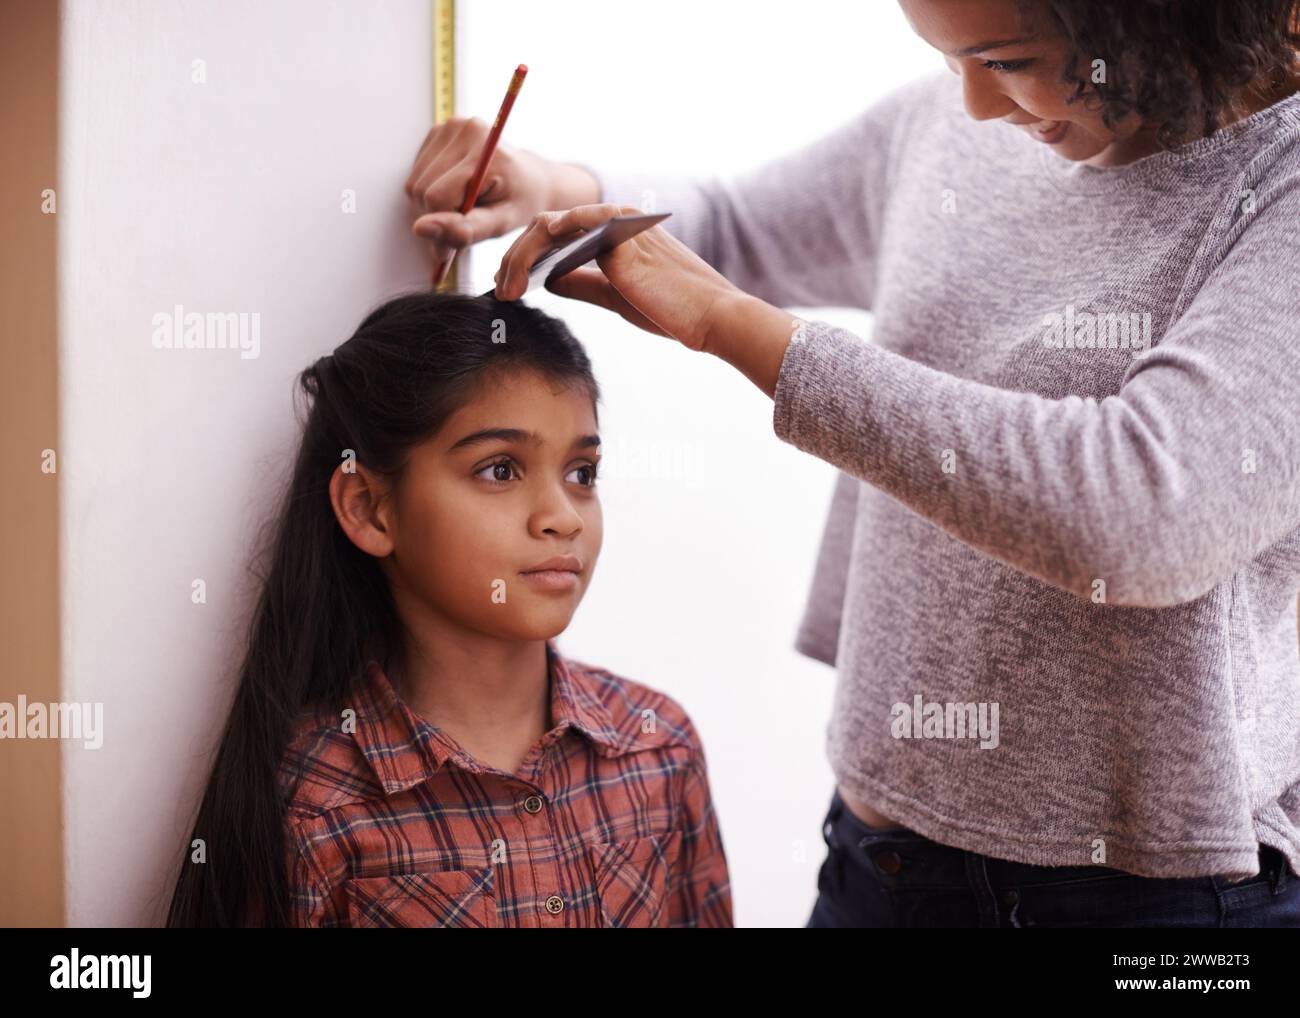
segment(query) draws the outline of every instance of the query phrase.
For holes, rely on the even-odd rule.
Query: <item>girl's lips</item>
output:
[[[540,570],[519,574],[541,589],[555,591],[563,591],[570,590],[576,587],[578,580],[578,573],[570,570]]]

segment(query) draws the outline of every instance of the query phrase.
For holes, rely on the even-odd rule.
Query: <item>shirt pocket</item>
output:
[[[349,925],[356,928],[385,927],[491,928],[498,926],[491,867],[471,870],[435,871],[352,879],[345,882]]]
[[[668,905],[669,875],[681,849],[681,831],[655,836],[587,845],[587,855],[593,871],[597,910],[602,926],[614,928],[644,928],[669,927],[671,914]]]

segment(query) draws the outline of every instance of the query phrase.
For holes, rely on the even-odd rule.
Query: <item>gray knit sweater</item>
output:
[[[787,350],[775,389],[775,435],[840,470],[796,647],[839,671],[827,748],[838,781],[916,832],[948,845],[1034,865],[1105,865],[1148,876],[1255,875],[1259,842],[1278,847],[1300,871],[1300,669],[1296,609],[1300,563],[1300,94],[1200,141],[1111,169],[1072,163],[1005,122],[973,122],[963,109],[958,77],[944,71],[901,88],[819,141],[743,175],[676,179],[593,169],[608,200],[675,213],[664,225],[742,289],[778,306],[853,306],[874,312],[872,343],[815,318]]]

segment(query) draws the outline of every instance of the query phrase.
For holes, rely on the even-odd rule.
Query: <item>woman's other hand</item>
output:
[[[546,285],[551,292],[606,307],[644,330],[675,339],[692,350],[705,350],[714,316],[742,292],[659,224],[623,242],[595,260],[599,268],[577,268]],[[549,249],[597,227],[615,216],[643,214],[636,208],[608,203],[582,205],[563,211],[540,211],[507,251],[495,277],[497,299],[515,300],[525,292],[528,268]]]
[[[599,186],[592,174],[579,166],[554,162],[527,150],[499,142],[487,170],[475,207],[466,216],[460,213],[466,190],[492,126],[479,117],[454,117],[431,128],[419,150],[404,186],[414,212],[413,232],[429,240],[436,260],[442,261],[454,251],[522,227],[541,210],[593,202],[599,199]]]

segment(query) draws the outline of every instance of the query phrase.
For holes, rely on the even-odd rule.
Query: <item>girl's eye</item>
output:
[[[994,71],[1010,73],[1023,69],[1033,62],[1031,59],[1023,59],[1019,60],[1006,61],[988,60],[982,62],[982,66]]]
[[[596,464],[583,464],[570,473],[575,473],[582,471],[586,471],[587,480],[576,482],[592,488],[595,485],[597,477],[597,468]]]
[[[474,474],[492,483],[502,484],[507,483],[518,476],[514,462],[509,459],[504,459],[486,465]],[[584,464],[569,472],[566,479],[580,472],[585,472],[584,477],[574,482],[590,487],[595,486],[597,475],[597,466],[593,464]],[[490,475],[484,476],[490,471]]]
[[[514,463],[507,459],[490,463],[476,472],[475,476],[482,476],[485,471],[492,471],[491,476],[483,479],[498,483],[505,483],[509,481],[514,473]]]

